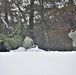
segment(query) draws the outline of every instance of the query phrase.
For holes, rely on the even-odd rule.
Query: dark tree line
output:
[[[5,30],[1,32],[0,30],[0,32],[4,34],[9,34],[13,28],[15,28],[19,21],[20,23],[24,29],[28,30],[27,31],[26,33],[32,38],[34,39],[35,43],[39,45],[39,47],[52,50],[71,50],[72,48],[71,41],[68,36],[67,36],[71,28],[72,30],[72,28],[76,29],[76,15],[75,17],[76,9],[75,11],[76,7],[76,1],[74,0],[0,0],[0,24],[1,26],[0,27],[2,31],[2,26]]]

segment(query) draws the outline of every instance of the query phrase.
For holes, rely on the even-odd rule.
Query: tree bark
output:
[[[8,6],[8,0],[6,0],[4,3],[4,8],[5,6],[4,10],[5,14],[5,20],[8,24],[8,10],[7,12],[8,8],[7,10]]]
[[[29,35],[33,40],[34,38],[34,31],[33,27],[34,23],[33,24],[34,12],[34,0],[31,0],[30,8],[30,12],[29,25]]]
[[[45,47],[46,45],[49,50],[49,44],[48,40],[49,40],[47,32],[47,28],[46,23],[44,16],[44,11],[43,0],[40,0],[40,4],[41,10],[40,14],[41,16],[41,25],[43,33],[43,37],[44,43],[43,43]]]

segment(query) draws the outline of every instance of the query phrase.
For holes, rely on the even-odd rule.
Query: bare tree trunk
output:
[[[44,42],[44,46],[47,46],[48,50],[49,48],[49,44],[48,40],[49,40],[47,32],[47,27],[46,22],[44,16],[44,11],[43,0],[40,0],[40,4],[41,10],[40,14],[41,16],[41,25],[43,33]]]
[[[8,6],[8,0],[6,0],[4,3],[4,8],[5,6],[4,10],[5,14],[5,20],[8,24],[8,10],[7,12],[8,8],[7,10]]]
[[[33,24],[34,12],[34,0],[31,0],[30,10],[30,14],[29,23],[29,33],[30,37],[34,39],[34,33]]]
[[[74,5],[74,1],[73,0],[69,0],[70,11],[70,15],[69,22],[71,29],[73,28],[74,30],[74,14],[73,16],[74,10],[73,12]]]

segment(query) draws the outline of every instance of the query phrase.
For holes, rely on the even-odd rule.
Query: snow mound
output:
[[[26,52],[26,49],[22,47],[18,47],[20,48],[14,50],[10,50],[10,52]]]
[[[23,47],[19,47],[19,48],[14,50],[10,50],[10,52],[46,52],[42,49],[39,49],[37,45],[36,47],[27,49],[27,50]]]
[[[37,45],[35,48],[31,48],[26,51],[28,52],[46,52],[42,49],[39,49]]]

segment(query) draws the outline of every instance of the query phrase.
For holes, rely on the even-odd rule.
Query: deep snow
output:
[[[72,51],[74,52],[6,52],[0,53],[0,75],[76,75],[76,52]]]

